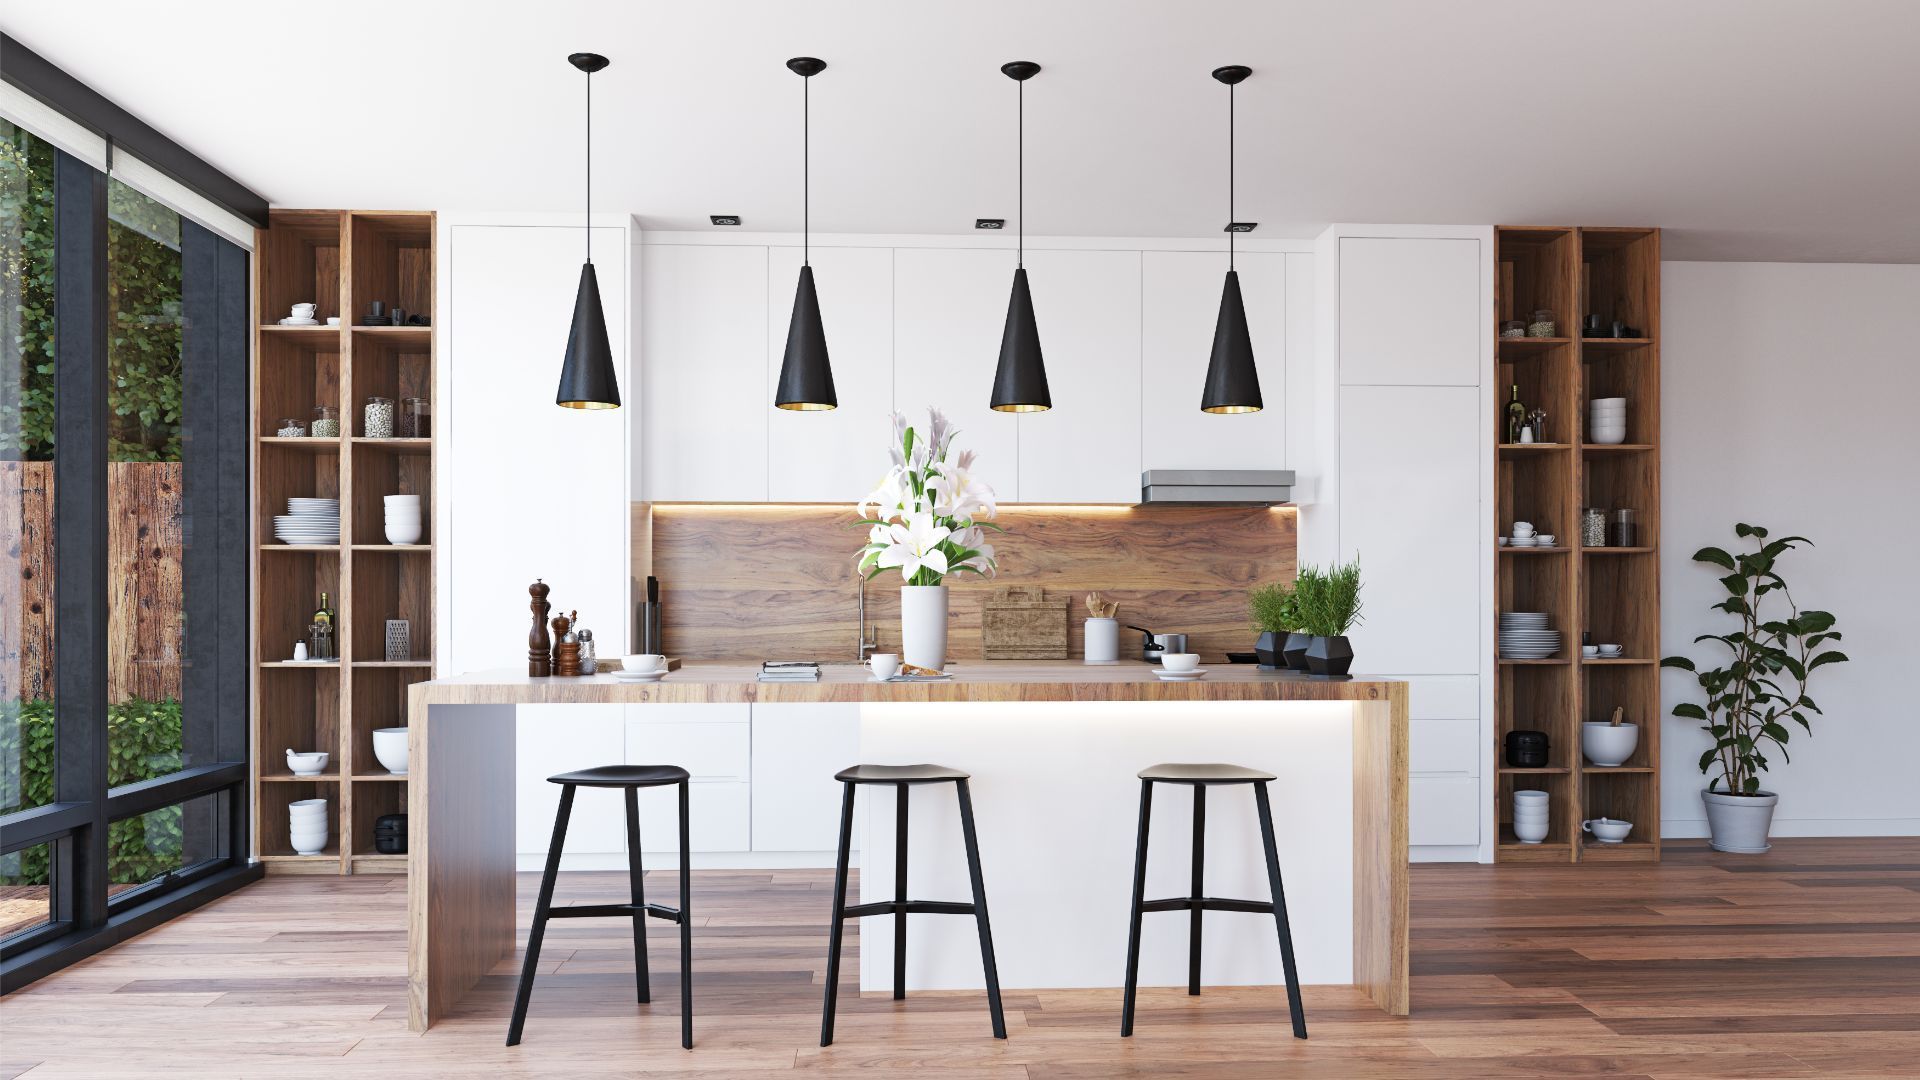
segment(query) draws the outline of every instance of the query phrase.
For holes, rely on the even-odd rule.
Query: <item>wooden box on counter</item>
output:
[[[1036,586],[1009,586],[998,589],[982,606],[982,638],[984,659],[996,660],[1037,659],[1065,659],[1069,657],[1067,606],[1066,599],[1046,600],[1044,588]]]

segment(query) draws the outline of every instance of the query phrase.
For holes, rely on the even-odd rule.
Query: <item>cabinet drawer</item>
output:
[[[750,725],[745,723],[718,723],[696,722],[652,723],[637,721],[629,717],[626,730],[626,761],[631,764],[677,765],[687,770],[695,780],[749,780],[751,771]]]
[[[1473,845],[1479,843],[1479,779],[1471,777],[1439,777],[1421,776],[1410,779],[1409,820],[1409,843],[1414,846],[1431,845]]]
[[[1478,776],[1480,771],[1479,721],[1475,719],[1417,719],[1410,720],[1410,772],[1417,774],[1459,774]]]
[[[751,787],[747,782],[696,782],[689,784],[689,828],[691,849],[695,852],[742,852],[750,849]],[[638,794],[643,852],[678,852],[677,786],[641,789]],[[648,869],[663,869],[655,862]],[[617,812],[615,820],[624,820]]]

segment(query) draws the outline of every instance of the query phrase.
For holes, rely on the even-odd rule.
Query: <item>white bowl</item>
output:
[[[1597,766],[1613,767],[1622,765],[1631,758],[1638,744],[1639,728],[1633,723],[1623,723],[1617,726],[1604,722],[1586,722],[1582,728],[1582,751],[1587,760]]]
[[[393,522],[389,521],[386,525],[384,531],[386,538],[390,544],[414,544],[419,542],[422,536],[422,526],[418,521],[407,523]]]
[[[1516,804],[1531,801],[1545,803],[1549,798],[1549,793],[1544,791],[1530,790],[1518,790],[1513,793],[1513,799]]]
[[[290,810],[296,810],[304,808],[314,808],[325,809],[329,804],[329,800],[322,797],[295,801],[289,804]]]
[[[1543,821],[1538,822],[1516,821],[1513,826],[1516,838],[1523,843],[1538,843],[1544,840],[1548,833],[1548,824]]]
[[[1595,433],[1589,438],[1591,443],[1601,445],[1617,445],[1624,444],[1626,440],[1624,431],[1615,431],[1613,432]]]
[[[317,775],[324,769],[331,756],[326,752],[297,752],[289,748],[286,752],[286,759],[289,769],[296,775],[308,776]]]
[[[1550,814],[1549,807],[1544,803],[1537,804],[1528,803],[1524,804],[1516,804],[1512,811],[1514,817],[1545,818]]]
[[[1590,833],[1600,842],[1616,843],[1624,841],[1631,832],[1632,822],[1601,817],[1582,822],[1582,830]]]
[[[1193,653],[1168,653],[1161,656],[1161,664],[1164,669],[1170,672],[1189,672],[1198,668],[1200,660],[1199,654]]]
[[[373,745],[376,758],[390,773],[397,775],[407,775],[409,753],[408,740],[409,728],[402,726],[374,730],[372,734]]]
[[[417,504],[422,497],[417,493],[406,493],[404,494],[392,494],[383,496],[384,501],[390,505],[404,503],[410,503]]]
[[[1624,408],[1628,401],[1626,397],[1589,398],[1589,407],[1619,407]]]

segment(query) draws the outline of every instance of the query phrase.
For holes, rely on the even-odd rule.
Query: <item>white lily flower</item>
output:
[[[886,525],[888,548],[879,556],[878,565],[889,568],[900,567],[904,579],[910,582],[921,569],[925,568],[940,576],[950,572],[947,556],[937,547],[951,535],[947,527],[936,524],[931,513],[913,514],[906,522]]]
[[[857,509],[862,518],[879,517],[889,519],[904,512],[909,512],[914,498],[909,477],[904,466],[895,466],[882,479],[877,487],[862,500]]]
[[[980,518],[991,519],[997,514],[996,496],[990,487],[972,475],[970,468],[975,456],[972,451],[963,451],[954,462],[943,463],[939,472],[928,481],[927,487],[934,492],[939,512],[959,520],[970,521]]]

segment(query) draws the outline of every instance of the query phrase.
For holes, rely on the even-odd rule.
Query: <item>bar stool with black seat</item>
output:
[[[623,765],[591,768],[553,775],[548,780],[563,787],[542,879],[506,1042],[509,1047],[520,1043],[547,921],[554,918],[631,917],[633,930],[638,1002],[651,1002],[644,922],[650,916],[680,925],[681,1042],[684,1048],[692,1049],[692,1026],[689,828],[689,772],[677,766]],[[552,899],[576,787],[618,788],[624,789],[631,903],[581,905],[553,908]],[[668,785],[678,788],[680,869],[678,909],[644,902],[637,790]]]
[[[1127,1038],[1133,1031],[1142,914],[1149,912],[1184,910],[1190,912],[1189,973],[1188,994],[1199,995],[1203,911],[1271,913],[1275,918],[1286,983],[1293,1035],[1301,1040],[1307,1037],[1294,954],[1282,884],[1267,784],[1277,778],[1272,774],[1229,764],[1160,764],[1139,772],[1142,783],[1121,1034]],[[1250,784],[1254,791],[1271,894],[1271,902],[1206,897],[1204,893],[1204,865],[1206,796],[1209,786]],[[1144,898],[1150,815],[1154,784],[1158,783],[1187,785],[1193,788],[1191,896],[1148,901]]]
[[[910,914],[970,914],[975,917],[981,948],[993,1036],[999,1040],[1007,1038],[971,802],[968,772],[924,764],[903,766],[857,765],[840,771],[834,778],[843,783],[843,802],[839,836],[821,1040],[822,1047],[832,1044],[844,921],[872,915],[894,915],[893,999],[905,998],[906,916]],[[955,783],[973,899],[971,903],[909,900],[907,894],[909,791],[913,785]],[[894,900],[848,906],[846,902],[849,855],[856,787],[863,785],[887,785],[896,788]]]

